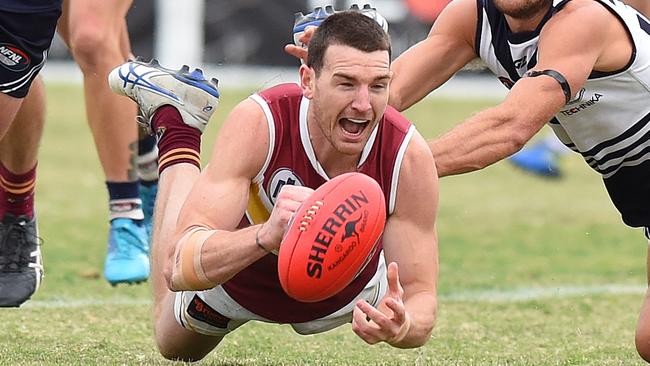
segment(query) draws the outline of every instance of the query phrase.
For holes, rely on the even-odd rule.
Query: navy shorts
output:
[[[28,12],[8,12],[0,9],[0,92],[18,98],[22,98],[26,96],[32,82],[44,65],[47,57],[47,53],[51,44],[56,29],[57,21],[61,13],[60,8],[42,11]]]

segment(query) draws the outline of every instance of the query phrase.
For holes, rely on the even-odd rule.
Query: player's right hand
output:
[[[306,187],[291,185],[284,185],[279,193],[269,219],[264,223],[260,229],[259,237],[263,238],[264,246],[269,250],[273,250],[278,249],[291,220],[300,206],[314,191],[313,189]]]
[[[307,46],[317,28],[316,26],[308,26],[300,34],[294,35],[294,44],[289,44],[285,45],[285,51],[290,55],[300,59],[302,63],[307,63],[307,54],[308,56]]]

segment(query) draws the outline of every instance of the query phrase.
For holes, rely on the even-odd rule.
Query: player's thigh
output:
[[[160,352],[165,358],[189,361],[193,361],[200,360],[217,346],[223,338],[223,336],[207,336],[185,328],[174,313],[179,310],[174,305],[178,294],[170,292],[163,301],[162,308],[155,320],[155,335],[158,348]]]
[[[184,291],[176,293],[174,308],[174,315],[178,324],[186,329],[205,335],[222,337],[233,331],[250,320],[269,321],[246,309],[229,296],[221,285],[212,289],[204,291]]]
[[[77,38],[90,34],[105,34],[119,38],[123,30],[125,17],[132,4],[133,0],[114,0],[110,1],[102,0],[68,0],[65,6],[69,37],[69,41],[73,41]]]
[[[637,325],[635,340],[637,351],[645,360],[650,362],[650,286],[646,292],[646,293],[639,317]],[[650,243],[649,241],[647,260],[647,278],[649,286],[650,284]],[[646,227],[646,235],[650,234],[649,230]]]
[[[17,98],[4,94],[0,93],[0,141],[5,136],[17,114],[17,113],[20,108],[24,98]]]
[[[27,94],[31,84],[45,64],[47,53],[52,41],[60,11],[55,9],[48,11],[36,11],[32,13],[14,13],[0,11],[0,92],[14,98],[24,98]]]

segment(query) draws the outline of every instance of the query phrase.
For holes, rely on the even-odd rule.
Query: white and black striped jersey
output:
[[[622,215],[625,223],[631,226],[650,226],[650,124],[650,21],[628,6],[616,0],[596,0],[611,11],[625,26],[634,44],[632,56],[628,64],[620,70],[605,73],[593,71],[581,89],[573,92],[574,96],[549,123],[561,141],[573,150],[581,154],[589,165],[602,175],[610,197]],[[539,35],[543,27],[553,15],[559,12],[569,0],[554,0],[551,8],[535,31],[522,33],[511,33],[503,14],[498,11],[491,0],[477,0],[478,20],[476,35],[476,52],[503,84],[510,87],[537,63],[537,50]]]

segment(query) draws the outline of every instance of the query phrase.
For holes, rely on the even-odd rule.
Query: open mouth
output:
[[[350,135],[357,136],[361,134],[369,124],[370,121],[365,119],[342,118],[338,121],[340,125],[345,132],[345,133]]]

